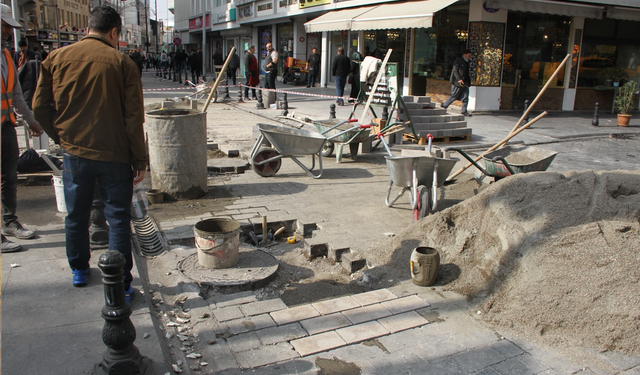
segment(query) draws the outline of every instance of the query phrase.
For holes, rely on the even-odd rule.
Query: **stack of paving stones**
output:
[[[436,103],[431,102],[431,98],[424,96],[402,96],[409,114],[408,118],[403,112],[400,117],[404,122],[410,119],[418,137],[423,138],[430,134],[434,137],[436,141],[469,140],[471,137],[472,129],[467,127],[467,123],[464,115],[458,114],[448,114],[447,110],[436,106]],[[410,129],[406,129],[404,133],[410,133]]]
[[[425,325],[430,322],[420,314],[431,305],[416,294],[400,297],[386,288],[374,291],[288,308],[281,299],[258,301],[254,295],[248,293],[242,297],[237,295],[228,301],[219,301],[209,306],[217,323],[216,343],[209,349],[216,358],[230,360],[235,357],[239,366],[245,369],[277,363],[354,344]],[[226,364],[217,362],[218,366],[230,368],[235,367],[233,363]],[[210,330],[204,329],[200,334],[201,340],[206,339],[205,332]]]

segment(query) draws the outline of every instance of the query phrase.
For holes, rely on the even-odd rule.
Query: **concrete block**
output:
[[[176,104],[172,101],[163,101],[161,105],[161,108],[164,109],[174,108],[174,104]]]
[[[300,323],[305,330],[311,335],[333,330],[351,325],[351,323],[343,314],[339,313],[332,314],[309,319],[301,321]]]
[[[322,315],[326,315],[341,311],[347,310],[360,307],[361,305],[350,296],[341,297],[314,303],[311,306]]]
[[[427,96],[417,96],[419,97],[415,97],[414,101],[415,101],[419,103],[431,103],[431,98]]]
[[[302,305],[291,308],[272,312],[270,314],[272,318],[278,325],[282,325],[286,324],[316,317],[321,315],[312,305]]]
[[[358,324],[390,316],[392,313],[380,304],[374,304],[342,312],[342,314],[354,324]]]
[[[238,362],[241,368],[249,369],[251,368],[263,366],[289,360],[300,356],[289,343],[284,342],[274,345],[266,346],[236,354]]]
[[[233,334],[238,334],[248,332],[253,330],[266,328],[276,326],[276,324],[271,318],[269,314],[264,314],[246,318],[242,318],[225,322],[226,330]]]
[[[344,247],[334,248],[333,246],[329,246],[328,257],[332,262],[341,262],[343,254],[347,254],[351,251],[349,247]]]
[[[361,143],[360,144],[360,150],[359,150],[361,154],[367,153],[371,153],[372,147],[372,142],[370,141],[365,141]]]
[[[240,309],[236,306],[230,306],[228,307],[220,308],[213,310],[213,314],[218,322],[223,322],[236,319],[242,318],[245,316]]]
[[[263,314],[286,309],[288,308],[284,302],[280,299],[273,299],[269,300],[261,301],[254,302],[239,306],[240,310],[247,316],[251,316]]]
[[[219,147],[218,143],[216,143],[208,142],[207,145],[207,149],[210,150],[215,150],[219,148]]]
[[[198,102],[199,101],[191,99],[193,100],[189,100],[189,108],[194,110],[197,109],[198,109]]]
[[[342,258],[342,264],[343,268],[350,274],[355,272],[361,269],[366,266],[366,259],[362,258],[356,254],[350,253],[348,254],[343,254],[341,260]]]
[[[239,150],[229,150],[227,153],[228,157],[232,158],[236,158],[240,156]]]
[[[408,312],[383,318],[377,321],[386,328],[389,332],[393,333],[398,332],[417,327],[424,325],[429,324],[429,321],[414,311],[410,311]]]
[[[391,300],[387,301],[381,303],[386,309],[390,311],[394,314],[398,314],[430,306],[431,305],[421,298],[415,295],[405,297]]]
[[[352,298],[357,302],[364,306],[372,304],[379,303],[390,300],[397,299],[397,296],[387,289],[381,289],[359,294],[353,295]]]
[[[249,332],[227,338],[227,342],[231,351],[237,353],[261,347],[262,344],[259,338],[255,332]]]
[[[389,334],[389,331],[376,321],[365,323],[344,328],[336,330],[336,332],[347,344],[351,344],[360,342]]]
[[[268,328],[256,331],[254,332],[259,338],[263,345],[272,345],[281,342],[286,342],[307,336],[308,334],[300,324],[296,322],[297,323],[288,324],[280,326]]]
[[[309,222],[300,220],[297,220],[297,228],[296,232],[300,234],[303,238],[309,238],[313,235],[313,231],[317,229],[317,224],[313,222]]]
[[[347,345],[347,343],[334,331],[324,333],[291,341],[290,343],[301,356],[305,356],[316,353],[326,351]]]
[[[319,257],[328,256],[328,243],[317,242],[312,239],[305,239],[305,251],[304,253],[307,259],[311,260]]]

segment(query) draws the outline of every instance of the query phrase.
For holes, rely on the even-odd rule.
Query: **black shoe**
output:
[[[6,236],[13,236],[20,239],[30,239],[35,236],[35,232],[25,229],[18,221],[13,221],[7,225],[2,227],[2,234]]]
[[[307,84],[306,88],[310,88],[309,84],[308,86]]]
[[[462,112],[462,116],[463,115],[467,117],[472,117],[473,115],[468,112],[464,111],[466,112]]]

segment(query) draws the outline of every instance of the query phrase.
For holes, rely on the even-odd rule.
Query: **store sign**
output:
[[[228,11],[220,13],[214,13],[212,16],[212,23],[215,24],[224,23],[237,20],[236,19],[236,9],[234,8]]]
[[[299,8],[301,9],[306,8],[323,5],[331,4],[331,0],[299,0]]]
[[[258,1],[256,0],[235,0],[235,4],[236,6],[246,4],[252,3]]]
[[[67,41],[69,40],[69,34],[64,33],[60,33],[60,40]]]
[[[37,34],[37,39],[39,40],[43,40],[50,39],[49,34],[50,36],[50,33],[46,31],[38,31]]]
[[[273,1],[271,0],[267,0],[269,1],[265,1],[256,3],[257,9],[257,15],[258,17],[267,15],[271,15],[274,14]]]
[[[237,7],[237,16],[239,20],[249,19],[254,17],[254,5],[256,5],[252,3],[250,4],[239,7]]]
[[[189,30],[194,30],[201,29],[203,26],[202,21],[202,17],[195,17],[197,18],[189,19]],[[210,17],[207,13],[206,17],[206,21],[205,25],[209,25]]]
[[[298,4],[298,0],[280,0],[279,2],[279,6],[280,8],[284,8],[293,5]]]

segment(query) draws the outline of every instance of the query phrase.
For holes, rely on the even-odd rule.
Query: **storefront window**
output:
[[[260,41],[260,45],[255,48],[260,51],[259,59],[259,63],[261,74],[265,74],[263,67],[263,63],[265,58],[267,54],[266,45],[268,43],[273,43],[272,32],[271,26],[259,29]]]
[[[404,66],[407,29],[392,29],[390,30],[373,30],[365,32],[364,49],[365,47],[364,56],[372,56],[382,60],[384,59],[388,50],[392,48],[392,52],[388,61],[390,62],[397,63],[398,72],[404,72]],[[403,76],[401,73],[398,77],[398,86],[402,87],[402,80]]]
[[[286,25],[278,26],[278,45],[277,47],[279,55],[278,66],[278,74],[281,75],[283,74],[285,65],[288,57],[293,57],[293,24],[288,24]]]

